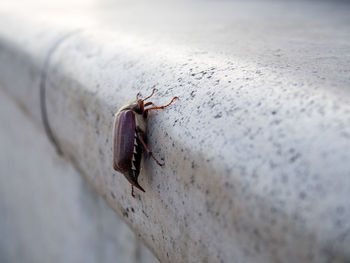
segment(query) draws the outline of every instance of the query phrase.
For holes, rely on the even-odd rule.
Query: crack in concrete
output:
[[[64,41],[73,36],[81,32],[81,29],[77,29],[64,35],[57,39],[49,50],[44,61],[43,67],[41,73],[39,89],[41,118],[44,126],[45,132],[50,141],[52,142],[56,149],[58,155],[63,155],[63,151],[62,151],[58,141],[55,136],[52,130],[50,125],[47,111],[46,96],[46,82],[48,69],[51,57],[54,53]]]

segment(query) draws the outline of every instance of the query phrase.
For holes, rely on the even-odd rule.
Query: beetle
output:
[[[113,135],[114,135],[113,144],[113,168],[124,175],[131,185],[131,194],[135,199],[134,188],[135,187],[144,192],[146,191],[138,184],[138,177],[141,169],[140,165],[144,149],[148,154],[160,166],[164,165],[157,160],[147,146],[146,141],[146,136],[147,122],[149,115],[149,111],[153,110],[164,109],[171,105],[175,99],[179,98],[175,96],[166,106],[156,106],[145,108],[154,104],[151,102],[143,103],[153,96],[156,90],[154,88],[152,92],[147,98],[139,99],[140,93],[137,94],[136,99],[123,106],[119,110],[114,116]]]

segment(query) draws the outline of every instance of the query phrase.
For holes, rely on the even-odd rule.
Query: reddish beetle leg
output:
[[[147,102],[149,103],[144,104],[144,107],[151,105],[153,105],[153,103],[151,102]]]
[[[163,166],[164,164],[160,163],[153,155],[152,151],[150,151],[143,139],[143,138],[141,133],[137,133],[137,135],[144,148],[147,152],[154,160],[159,166]],[[178,99],[178,97],[174,97],[167,105],[157,107],[153,107],[146,109],[144,109],[144,114],[146,111],[146,114],[149,110],[153,110],[164,109],[172,104],[175,99]],[[143,101],[151,97],[154,93],[155,89],[154,89],[151,95],[142,100]],[[149,102],[144,105],[144,107],[154,104],[151,102]]]
[[[164,164],[160,163],[154,156],[152,152],[153,151],[150,151],[143,139],[142,136],[142,134],[138,133],[137,134],[137,135],[144,148],[147,152],[154,160],[159,166],[163,166]],[[144,112],[148,112],[150,110],[164,109],[172,104],[175,99],[178,99],[178,97],[174,97],[167,105],[157,107],[153,107],[146,109],[144,109]],[[155,89],[154,89],[151,95],[142,100],[143,101],[151,97],[154,93]],[[151,102],[149,102],[144,105],[144,107],[154,104]]]
[[[178,98],[176,95],[168,104],[164,106],[154,107],[149,108],[144,110],[146,112],[150,110],[153,110],[164,109],[172,104],[175,99],[179,99]],[[147,102],[146,104],[148,104]]]
[[[134,199],[135,197],[134,190],[134,186],[132,185],[130,186],[132,187],[131,194]]]
[[[163,166],[164,164],[163,162],[163,164],[158,161],[154,156],[152,152],[153,151],[150,151],[143,139],[142,136],[142,134],[138,133],[137,134],[137,135],[140,141],[144,148],[147,152],[155,161],[159,166]]]

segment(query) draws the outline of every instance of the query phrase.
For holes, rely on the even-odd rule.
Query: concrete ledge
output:
[[[247,3],[231,2],[166,4],[152,3],[133,5],[92,6],[78,11],[54,12],[44,9],[28,17],[7,6],[0,30],[0,85],[39,122],[40,118],[39,88],[44,67],[47,112],[50,128],[65,157],[71,161],[105,200],[130,226],[162,262],[345,262],[350,260],[350,178],[350,119],[349,74],[350,36],[348,31],[350,8],[348,4],[322,2],[317,5],[305,2],[290,3],[252,2]],[[113,114],[140,91],[147,95],[155,86],[159,91],[152,101],[162,105],[175,95],[181,98],[170,109],[152,115],[149,122],[149,146],[167,165],[162,169],[149,160],[144,161],[140,183],[146,190],[145,194],[137,192],[137,199],[131,198],[129,185],[122,175],[113,172],[111,164]],[[47,57],[58,40],[57,48]],[[9,34],[8,30],[24,33]],[[67,34],[72,35],[62,41]]]
[[[55,149],[43,132],[19,107],[0,90],[0,143],[1,147],[0,158],[0,262],[4,263],[13,262],[24,262],[28,263],[49,262],[55,263],[68,262],[80,263],[93,262],[113,263],[117,262],[134,263],[145,263],[158,262],[150,252],[124,222],[107,206],[105,202],[77,171],[70,162],[57,155]]]

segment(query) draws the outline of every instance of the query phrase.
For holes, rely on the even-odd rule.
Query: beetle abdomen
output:
[[[114,142],[113,159],[114,165],[114,169],[124,174],[132,170],[133,162],[135,135],[135,131],[136,125],[134,112],[130,110],[126,110],[121,112],[116,116],[115,125]]]
[[[136,178],[139,175],[141,162],[142,154],[143,149],[140,141],[138,137],[137,136],[136,130],[135,129],[134,145],[134,149],[132,159],[132,170],[136,171],[135,176],[136,174]]]

